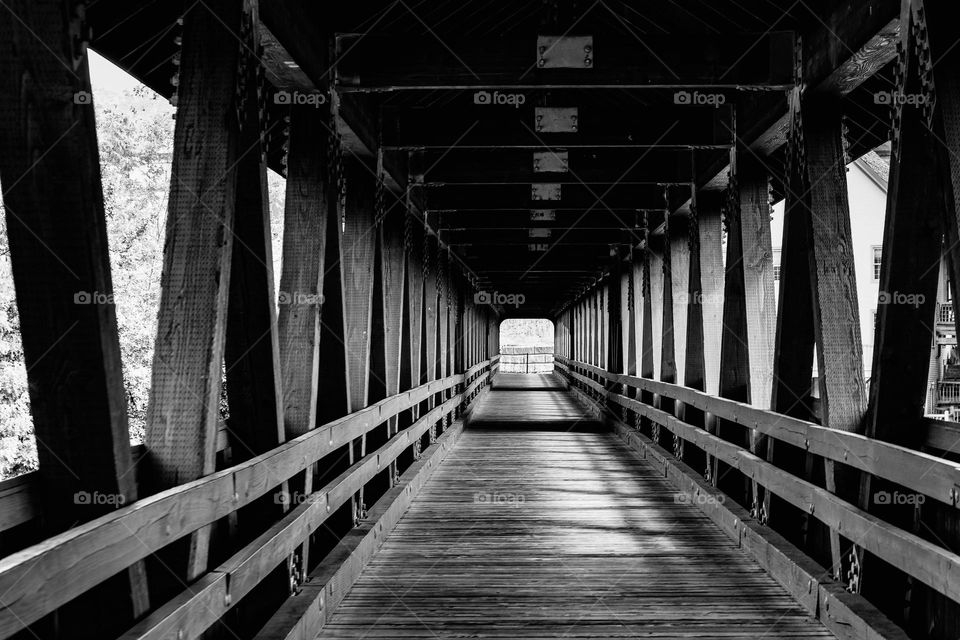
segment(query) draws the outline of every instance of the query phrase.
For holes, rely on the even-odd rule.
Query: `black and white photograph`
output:
[[[0,0],[0,640],[960,640],[960,5],[957,0]]]

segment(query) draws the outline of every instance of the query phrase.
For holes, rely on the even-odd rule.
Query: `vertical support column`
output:
[[[618,272],[619,308],[619,349],[620,359],[618,373],[629,374],[630,362],[630,338],[633,330],[630,320],[631,304],[630,295],[631,264],[627,261],[625,269],[622,263]]]
[[[438,243],[436,264],[437,268],[436,280],[438,297],[437,308],[437,379],[443,379],[448,375],[449,351],[449,314],[448,305],[449,301],[448,260],[446,249]],[[442,392],[439,396],[439,403],[445,402],[448,392]],[[446,426],[445,418],[440,424],[441,428]]]
[[[407,323],[410,345],[410,370],[411,388],[415,388],[422,383],[424,376],[423,350],[424,346],[423,339],[424,282],[423,275],[423,228],[412,212],[409,201],[405,219],[405,240],[407,264],[406,275],[408,310],[409,314]],[[419,416],[419,406],[411,408],[411,421],[415,421]]]
[[[683,385],[702,391],[707,391],[707,331],[719,329],[719,314],[715,311],[716,303],[722,294],[722,272],[718,273],[718,266],[722,271],[722,257],[720,253],[720,217],[717,207],[711,213],[710,204],[711,195],[705,192],[694,192],[691,209],[688,215],[687,244],[688,263],[686,296],[688,303],[685,310],[687,314]],[[719,353],[718,330],[709,345],[718,352],[710,355],[716,360]],[[715,247],[712,240],[716,239]]]
[[[376,176],[372,169],[363,165],[359,159],[347,158],[344,164],[346,188],[345,218],[343,223],[340,250],[341,256],[344,330],[343,339],[345,353],[348,408],[348,413],[353,413],[367,406],[368,401],[372,311],[375,271],[375,256],[377,237],[375,226],[374,197],[376,186]],[[350,449],[349,464],[366,455],[366,433]],[[364,517],[363,491],[355,498],[354,513],[355,521]]]
[[[773,359],[776,325],[776,311],[774,289],[772,239],[770,225],[771,209],[769,199],[769,175],[765,167],[748,151],[739,148],[736,169],[739,189],[740,225],[742,236],[744,287],[749,371],[749,403],[756,407],[766,409],[770,408],[773,373]],[[757,482],[746,482],[747,500],[755,516],[762,521],[766,521],[766,512],[761,512],[763,501]],[[766,438],[752,430],[747,434],[750,452],[764,456]]]
[[[611,326],[611,283],[608,281],[601,286],[600,291],[601,296],[600,301],[601,308],[600,319],[600,335],[601,339],[600,360],[599,367],[605,370],[609,370],[610,366],[610,344],[612,337]]]
[[[56,0],[17,1],[5,4],[0,33],[4,45],[0,58],[0,165],[7,233],[38,454],[46,531],[51,535],[137,499],[138,494],[129,447],[128,419],[112,286],[96,131],[82,18],[71,14],[72,5]],[[142,564],[136,563],[110,599],[117,605],[119,627],[150,608]],[[104,505],[78,499],[78,494],[85,492],[118,497]],[[72,34],[79,25],[80,37]]]
[[[336,190],[330,186],[327,154],[329,147],[327,128],[316,108],[309,106],[293,106],[291,110],[290,137],[284,219],[283,260],[280,284],[279,331],[285,430],[288,438],[294,438],[316,427],[320,342],[320,328],[327,220],[336,217]]]
[[[660,366],[659,379],[664,382],[675,383],[677,374],[675,350],[674,317],[672,247],[671,241],[673,233],[670,220],[669,211],[665,209],[662,215],[664,231],[661,244],[661,277],[659,283],[662,298],[660,303],[662,317],[660,347]],[[655,405],[669,413],[673,413],[675,409],[674,400],[656,396]],[[670,442],[675,455],[681,455],[681,438],[672,435]],[[654,430],[656,440],[660,441],[661,430],[657,426]]]
[[[686,220],[677,220],[668,226],[670,250],[670,269],[673,327],[671,332],[673,341],[675,374],[675,384],[685,384],[686,362],[688,350],[688,318],[690,306],[695,303],[690,299],[691,249],[689,242],[689,214]],[[678,415],[682,415],[682,407],[678,406],[674,408]]]
[[[658,380],[663,380],[664,360],[664,321],[665,315],[664,294],[665,290],[664,283],[665,266],[664,257],[664,240],[662,236],[655,236],[649,233],[647,258],[649,262],[649,296],[651,308],[651,324],[652,340],[651,344],[653,363],[653,379]],[[670,362],[674,362],[671,353]],[[672,315],[672,305],[669,313]]]
[[[267,96],[258,84],[260,62],[254,54],[256,45],[251,33],[245,42],[250,49],[244,49],[246,76],[241,86],[243,97],[238,143],[239,155],[236,162],[235,204],[226,335],[224,355],[227,398],[230,412],[227,424],[231,447],[231,463],[238,463],[274,448],[284,441],[280,364],[273,268],[272,241],[266,179],[266,152],[261,134]],[[249,509],[240,514],[259,521],[273,514],[275,503],[263,509]]]
[[[923,430],[916,428],[924,412],[930,346],[933,342],[941,250],[946,254],[955,309],[959,303],[956,289],[960,272],[960,236],[958,232],[960,180],[960,118],[960,62],[947,3],[925,1],[902,3],[899,55],[895,70],[897,96],[911,97],[892,106],[893,138],[882,255],[872,369],[865,435],[911,448],[920,448]],[[862,593],[913,635],[930,634],[929,620],[937,620],[940,634],[959,627],[957,605],[865,552],[859,584]],[[955,509],[928,503],[920,507],[882,506],[884,520],[952,545],[956,542],[957,520]],[[865,473],[861,478],[859,506],[872,512],[878,509],[873,497],[877,491],[897,489]]]
[[[405,324],[404,320],[405,272],[405,261],[403,241],[405,211],[402,206],[397,205],[388,208],[379,229],[379,238],[381,255],[382,301],[382,323],[384,334],[384,372],[385,395],[389,397],[400,392],[402,347]],[[398,432],[398,416],[389,420],[387,428],[387,438],[393,437]],[[397,480],[398,472],[395,461],[391,462],[390,479],[391,486]]]
[[[817,356],[822,425],[837,429],[862,433],[866,401],[856,285],[855,281],[839,103],[829,99],[813,97],[801,99],[798,91],[794,91],[791,103],[793,115],[789,177],[788,208],[793,219],[785,228],[808,240],[806,253],[810,256],[808,279],[813,303],[811,315]],[[856,495],[856,475],[842,472],[830,461],[824,461],[826,488],[851,500]],[[836,577],[842,575],[842,549],[838,531],[829,530],[830,566]]]
[[[579,300],[572,306],[573,320],[574,342],[573,355],[571,359],[575,361],[583,361],[583,350],[581,344],[582,327],[581,310],[581,304]]]
[[[438,319],[437,254],[438,250],[437,239],[426,232],[424,240],[423,267],[424,279],[424,329],[426,361],[425,366],[425,382],[436,380],[438,372],[437,340],[438,334]]]
[[[429,233],[425,233],[424,242],[423,272],[424,276],[424,337],[426,362],[424,383],[436,380],[439,373],[439,358],[438,354],[439,330],[439,295],[438,282],[439,250],[438,239]],[[426,403],[426,409],[430,411],[435,405],[435,397],[431,394]],[[436,436],[435,425],[431,425],[428,434],[429,441],[432,443]]]
[[[655,330],[653,322],[655,315],[652,290],[651,250],[650,246],[651,236],[649,228],[649,214],[644,214],[645,229],[641,265],[640,263],[642,302],[642,320],[641,324],[642,342],[642,351],[640,359],[640,375],[645,378],[656,379],[658,358],[654,348],[654,334]],[[640,392],[640,400],[647,404],[653,404],[653,395],[647,392]],[[646,419],[640,419],[640,427],[648,426],[651,422]]]
[[[287,439],[296,438],[317,426],[317,415],[322,296],[324,285],[324,259],[326,248],[326,230],[329,219],[336,218],[337,194],[330,182],[329,161],[330,144],[327,127],[317,109],[311,106],[293,106],[290,113],[290,138],[288,154],[284,222],[283,257],[279,297],[280,303],[278,321],[280,368],[282,379],[284,428]],[[312,466],[305,471],[302,486],[291,486],[292,491],[302,490],[304,496],[312,492],[314,471]],[[305,543],[301,549],[300,568],[305,571],[309,566],[309,544]]]
[[[227,429],[230,448],[225,464],[236,464],[273,449],[285,440],[277,315],[277,298],[275,294],[266,159],[267,102],[272,99],[261,63],[262,49],[259,43],[254,5],[245,12],[241,35],[241,59],[237,110],[240,126],[236,167],[234,224],[224,362],[228,408]],[[233,611],[227,626],[239,628],[282,600],[294,572],[301,574],[305,567],[292,554],[285,566],[274,568],[255,591],[255,596]],[[257,534],[289,508],[288,485],[285,481],[278,490],[241,509],[232,519],[246,535]]]
[[[723,321],[724,297],[724,279],[725,275],[722,242],[723,233],[721,212],[723,197],[723,192],[700,192],[697,197],[697,225],[699,233],[699,265],[700,269],[701,313],[703,325],[703,343],[704,391],[713,395],[719,394],[721,340]]]
[[[629,280],[628,298],[629,320],[628,357],[626,373],[631,376],[638,376],[640,372],[640,365],[642,345],[643,321],[643,285],[642,260],[638,259],[641,250],[631,247],[628,276]],[[639,428],[639,416],[634,412],[626,412],[625,416],[635,428]],[[637,398],[638,394],[631,386],[624,390],[628,397]]]
[[[749,156],[745,150],[739,149],[734,159],[726,208],[727,250],[720,366],[719,393],[722,397],[763,406],[766,401],[763,390],[770,377],[769,341],[772,337],[775,318],[773,306],[772,250],[770,246],[768,187],[769,177],[761,165]],[[730,479],[719,485],[731,469],[713,460],[713,482],[732,495],[742,495],[743,487]],[[756,442],[739,427],[729,427],[733,431],[723,436],[741,445],[755,448]],[[755,504],[756,493],[748,489],[742,501]],[[715,428],[720,435],[723,426],[719,420]]]
[[[231,270],[237,168],[237,126],[227,114],[233,113],[237,80],[241,3],[234,0],[220,0],[190,7],[184,18],[177,113],[163,272],[145,442],[150,451],[158,488],[171,487],[214,472]],[[209,527],[189,536],[187,557],[172,559],[174,571],[191,581],[207,570]],[[196,143],[197,132],[203,132],[203,144]]]

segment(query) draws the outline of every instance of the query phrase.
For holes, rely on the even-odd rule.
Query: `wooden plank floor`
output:
[[[551,422],[575,422],[584,418],[576,404],[556,391],[515,391],[516,384],[502,384],[484,396],[475,417],[486,424],[501,420],[500,429],[467,429],[337,609],[321,638],[814,638],[833,637],[693,506],[679,502],[667,482],[634,456],[610,433],[533,429],[539,422],[536,412],[545,409],[555,414]],[[520,393],[526,399],[519,405],[507,396]]]
[[[599,426],[565,389],[565,385],[557,374],[498,374],[494,379],[492,390],[481,399],[471,418],[471,428],[514,428],[518,419],[522,420],[525,427],[533,429],[584,430],[598,430]]]

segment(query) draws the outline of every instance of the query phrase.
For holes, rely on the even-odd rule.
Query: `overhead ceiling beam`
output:
[[[259,5],[262,30],[267,43],[274,51],[264,60],[273,67],[268,69],[271,76],[284,76],[287,90],[295,90],[298,82],[307,84],[298,88],[303,91],[317,91],[333,104],[335,110],[337,131],[340,135],[345,152],[361,158],[370,164],[376,161],[380,133],[379,100],[369,96],[341,96],[329,91],[335,75],[332,60],[333,32],[322,27],[330,24],[316,8],[297,2],[264,2]],[[392,153],[384,155],[383,164],[386,187],[399,194],[405,187],[408,173],[405,155]]]
[[[840,97],[846,97],[896,57],[896,43],[899,38],[900,0],[847,0],[838,3],[833,11],[824,16],[818,16],[813,29],[801,36],[802,47],[800,72],[806,91],[827,93]],[[747,95],[740,97],[738,122],[752,124],[749,131],[737,131],[737,138],[759,157],[769,157],[779,151],[786,143],[789,132],[789,113],[786,94]],[[727,162],[718,161],[703,168],[696,182],[700,187],[720,188],[726,185]]]
[[[611,182],[630,183],[663,183],[692,182],[694,166],[704,166],[713,156],[727,157],[727,150],[695,150],[653,149],[639,152],[632,149],[569,149],[559,148],[538,155],[528,150],[503,149],[499,150],[437,150],[420,152],[422,172],[412,177],[414,182],[428,186],[454,184],[528,184],[546,179],[557,182],[594,184]],[[564,162],[568,168],[567,172],[547,171]]]
[[[343,34],[337,40],[338,88],[345,92],[384,92],[397,90],[580,88],[655,89],[721,88],[784,89],[793,85],[793,35],[790,31],[759,34],[699,34],[694,41],[670,35],[636,37],[596,33],[590,45],[571,41],[571,48],[554,44],[540,51],[535,35],[490,41],[480,38],[466,38],[450,43],[431,37],[394,37],[365,34]],[[541,64],[541,56],[549,61]]]
[[[635,244],[640,241],[639,230],[619,229],[560,229],[536,228],[537,229],[471,230],[449,230],[441,232],[441,236],[450,246],[493,245],[504,245],[515,244],[520,245],[545,243],[549,245],[618,244]]]
[[[442,109],[384,110],[383,145],[385,149],[487,149],[608,148],[612,149],[669,148],[725,148],[732,144],[732,110],[726,104],[719,107],[674,105],[669,109],[624,108],[613,115],[608,107],[559,104],[552,107],[501,108],[475,105],[469,96],[462,96],[462,104],[448,104]]]
[[[841,97],[847,95],[896,57],[896,44],[899,39],[900,0],[864,0],[856,2],[841,2],[835,11],[822,20],[814,30],[803,38],[802,66],[803,82],[808,92],[825,93]],[[753,150],[768,156],[785,143],[789,129],[788,111],[784,103],[783,110],[748,146]],[[764,109],[763,104],[754,105],[756,112]],[[749,121],[755,113],[751,111],[745,121]]]
[[[665,209],[664,187],[659,185],[620,185],[592,187],[580,184],[569,184],[559,185],[559,199],[557,189],[545,184],[533,185],[515,185],[485,186],[469,185],[447,186],[430,189],[426,200],[428,209],[432,211],[458,210],[485,211],[539,209],[596,211],[651,209]],[[689,187],[685,185],[675,185],[670,188],[672,201],[689,198]],[[535,186],[543,199],[535,199]]]

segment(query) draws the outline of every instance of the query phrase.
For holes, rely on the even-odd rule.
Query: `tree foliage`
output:
[[[143,441],[158,310],[169,190],[174,123],[173,109],[167,101],[142,86],[131,89],[94,95],[104,200],[107,223],[113,287],[132,444]],[[0,216],[0,480],[35,469],[37,460],[16,303],[11,272],[4,216]],[[279,274],[284,193],[284,179],[270,171],[268,179],[275,272]]]

